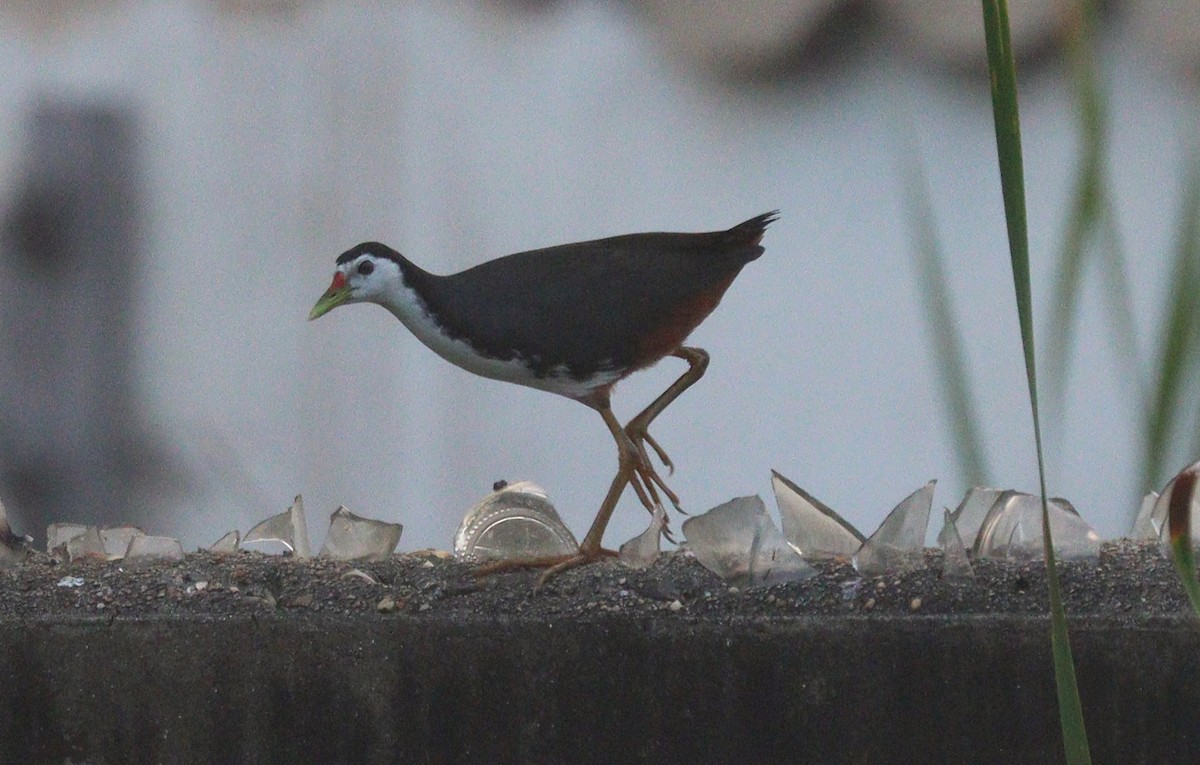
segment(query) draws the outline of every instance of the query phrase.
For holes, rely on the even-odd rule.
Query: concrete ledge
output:
[[[674,614],[631,617],[616,614],[566,620],[399,616],[384,620],[285,613],[273,617],[152,616],[114,619],[57,617],[0,620],[0,761],[28,763],[296,762],[403,762],[1062,763],[1045,616],[940,616],[736,617],[717,622]],[[1200,631],[1191,617],[1074,619],[1072,636],[1096,763],[1187,763],[1200,761]]]
[[[1044,565],[977,561],[973,580],[946,580],[938,552],[928,550],[925,565],[901,574],[863,578],[845,561],[822,562],[817,576],[765,589],[732,589],[686,555],[667,555],[649,569],[635,570],[610,562],[568,571],[535,596],[532,571],[475,580],[468,567],[436,554],[407,554],[368,564],[259,555],[190,553],[184,560],[129,566],[118,563],[59,564],[45,555],[0,572],[0,763],[617,763],[1063,763],[1050,650]],[[1200,763],[1200,629],[1171,564],[1153,544],[1107,543],[1098,560],[1064,562],[1061,573],[1093,753],[1096,763]]]

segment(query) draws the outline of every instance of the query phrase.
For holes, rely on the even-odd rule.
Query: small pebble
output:
[[[389,596],[385,596],[376,604],[376,610],[381,613],[390,613],[396,609],[396,603],[393,597]]]
[[[675,612],[679,611],[684,607],[680,600],[676,599],[670,603],[668,607],[670,611]]]
[[[433,562],[429,560],[427,560],[422,563],[422,568],[433,568],[434,566]]]
[[[867,610],[871,610],[876,606],[876,601],[873,597],[867,599],[864,604],[864,608]]]
[[[740,590],[737,586],[730,586],[727,591],[731,594],[737,594],[741,591]]]
[[[911,600],[910,604],[910,610],[915,611],[919,610],[921,608],[922,602],[921,598],[917,597]]]

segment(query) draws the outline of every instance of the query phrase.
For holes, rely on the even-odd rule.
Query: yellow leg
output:
[[[689,369],[652,403],[623,427],[613,413],[605,395],[596,407],[617,444],[619,461],[617,473],[587,534],[574,554],[495,561],[477,568],[474,572],[476,577],[525,568],[546,568],[534,588],[539,590],[550,578],[568,569],[593,562],[605,556],[615,556],[615,552],[602,548],[602,538],[626,484],[633,487],[643,505],[652,512],[660,505],[659,490],[680,510],[678,497],[652,467],[646,447],[647,443],[667,468],[673,470],[673,465],[667,454],[649,434],[647,429],[654,419],[681,394],[702,377],[708,365],[709,356],[703,349],[682,346],[672,354],[689,362]]]
[[[635,480],[639,479],[645,483],[647,489],[644,494],[649,495],[649,502],[643,497],[643,504],[652,512],[659,503],[656,487],[661,490],[677,509],[682,512],[678,497],[651,466],[646,446],[648,444],[671,473],[675,467],[666,452],[647,431],[653,420],[677,398],[703,376],[709,363],[709,355],[704,349],[683,346],[671,354],[688,362],[689,368],[671,386],[625,426],[624,431],[637,448],[642,467]],[[639,497],[644,493],[639,490]]]
[[[576,553],[567,555],[503,560],[481,566],[474,571],[476,577],[525,568],[548,568],[537,581],[536,591],[550,578],[564,570],[596,561],[602,557],[616,555],[613,551],[603,549],[601,542],[606,527],[625,487],[630,482],[639,461],[638,449],[628,437],[609,407],[598,409],[618,445],[619,463],[618,470],[592,525]]]

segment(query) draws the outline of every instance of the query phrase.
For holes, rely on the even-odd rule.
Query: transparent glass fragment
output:
[[[619,558],[621,562],[635,569],[647,568],[655,561],[660,553],[660,542],[666,523],[666,513],[663,507],[659,506],[655,511],[648,527],[643,533],[621,545],[619,549]]]
[[[1165,520],[1165,512],[1166,506],[1162,505],[1163,515],[1156,518],[1154,512],[1158,506],[1157,501],[1160,495],[1152,491],[1143,497],[1138,513],[1127,537],[1134,540],[1151,539],[1158,539]]]
[[[1039,497],[1011,490],[1002,493],[992,508],[981,527],[974,546],[974,554],[979,557],[1024,561],[1043,558],[1042,517],[1042,505]],[[1070,503],[1060,498],[1051,498],[1048,502],[1050,525],[1056,554],[1063,559],[1096,558],[1099,554],[1101,540],[1095,530],[1082,519]]]
[[[268,518],[253,527],[242,539],[243,546],[247,544],[274,541],[281,543],[291,550],[296,558],[307,558],[312,556],[302,498],[298,494],[292,506],[282,513]]]
[[[330,526],[319,556],[339,560],[356,560],[373,561],[384,560],[393,554],[401,537],[403,525],[365,518],[355,515],[344,506],[340,506],[330,516]]]
[[[133,526],[122,526],[118,527],[100,529],[100,536],[108,560],[118,560],[125,556],[132,540],[135,536],[144,535],[142,530]]]
[[[22,537],[13,533],[2,502],[0,502],[0,568],[19,565],[27,559],[31,551],[30,544],[31,539],[27,536]]]
[[[972,547],[982,523],[996,501],[1005,490],[981,487],[973,487],[967,491],[963,499],[952,514],[956,529],[964,546],[968,548]]]
[[[780,515],[783,537],[808,558],[817,558],[853,555],[865,540],[862,534],[833,510],[781,474],[772,470],[772,483]]]
[[[748,496],[731,500],[701,515],[687,519],[682,526],[687,545],[701,564],[734,586],[743,587],[766,586],[810,577],[816,572],[787,541],[773,523],[760,496]]]
[[[208,550],[214,553],[231,553],[236,552],[239,548],[241,539],[239,530],[232,530],[224,535],[210,546]]]
[[[854,557],[854,563],[858,571],[865,575],[876,575],[886,573],[896,573],[914,570],[924,565],[924,544],[936,481],[931,480],[924,486],[911,494],[892,510],[877,530],[862,546]]]
[[[1165,553],[1170,555],[1170,530],[1169,523],[1170,509],[1182,476],[1186,474],[1190,478],[1200,471],[1200,462],[1196,462],[1181,471],[1164,488],[1162,494],[1156,500],[1150,514],[1150,523],[1163,547]],[[1189,503],[1190,522],[1190,534],[1194,544],[1200,543],[1200,492],[1195,491],[1195,480],[1189,480],[1187,484],[1192,487],[1193,493]]]
[[[182,560],[184,556],[181,542],[173,538],[141,534],[133,537],[125,554],[124,561],[128,564],[166,560],[175,561]]]
[[[964,542],[958,530],[952,513],[948,510],[943,510],[943,526],[938,535],[938,542],[943,552],[943,566],[942,575],[944,579],[957,580],[974,578],[974,572],[970,562]]]
[[[578,543],[564,524],[542,488],[528,480],[504,485],[489,494],[467,511],[455,535],[454,554],[461,560],[479,561],[502,559],[542,557],[571,554],[578,550]]]
[[[84,559],[108,560],[98,527],[88,525],[82,533],[72,537],[66,541],[65,546],[67,560],[72,562]]]
[[[52,523],[47,526],[47,552],[54,554],[60,550],[65,556],[65,545],[72,539],[85,533],[90,527],[84,524],[70,523]]]

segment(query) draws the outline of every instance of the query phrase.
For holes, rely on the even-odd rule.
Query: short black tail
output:
[[[725,232],[724,238],[729,244],[750,245],[758,245],[762,238],[768,225],[778,219],[780,214],[778,209],[755,217],[737,225]]]

